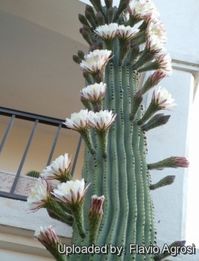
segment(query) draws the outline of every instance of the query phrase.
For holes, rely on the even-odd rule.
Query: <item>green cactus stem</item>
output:
[[[154,115],[155,113],[156,112],[161,109],[159,107],[159,106],[154,103],[153,100],[152,100],[143,116],[140,120],[137,121],[138,125],[142,125]]]
[[[108,140],[107,142],[108,136],[108,130],[104,130],[106,131],[97,131],[98,136],[99,140],[99,144],[101,145],[101,151],[103,158],[106,158],[107,156],[107,144]]]
[[[93,146],[93,145],[90,135],[90,131],[88,130],[82,130],[84,131],[80,131],[81,136],[85,142],[91,154],[95,154],[95,150]]]
[[[82,204],[80,203],[74,205],[73,206],[72,204],[71,209],[74,219],[74,224],[77,228],[79,234],[81,238],[85,238],[85,233],[84,224],[83,213]]]
[[[148,245],[154,243],[155,235],[153,220],[153,210],[150,193],[150,178],[145,157],[146,153],[146,147],[144,134],[140,126],[130,120],[130,116],[133,106],[133,97],[137,90],[138,74],[128,66],[119,66],[109,63],[106,68],[104,77],[104,81],[107,85],[107,91],[104,103],[104,109],[108,109],[117,114],[116,121],[110,129],[107,138],[107,157],[103,158],[101,154],[101,145],[94,131],[91,136],[95,145],[96,156],[94,157],[86,152],[83,176],[87,182],[91,183],[90,191],[85,200],[84,209],[85,231],[89,231],[88,212],[87,210],[89,205],[90,195],[94,194],[102,194],[105,196],[104,213],[95,245],[113,244],[118,246],[129,246],[129,244],[144,244]],[[130,254],[127,247],[126,254],[122,253],[118,260],[143,260],[144,256],[143,257],[136,254]],[[77,230],[74,225],[73,244],[83,245],[87,244],[87,240],[78,239]],[[109,260],[116,260],[115,256],[109,254],[103,258]],[[142,117],[140,108],[136,116],[138,120]],[[92,260],[96,261],[101,260],[99,255],[95,255]],[[78,256],[79,260],[86,260],[86,256]],[[152,260],[152,256],[145,256],[146,260]],[[70,260],[76,260],[75,254]]]
[[[48,212],[51,217],[60,221],[68,225],[72,226],[73,222],[73,217],[70,212],[66,211],[60,204],[53,199],[49,199],[47,204],[46,207],[46,208]]]

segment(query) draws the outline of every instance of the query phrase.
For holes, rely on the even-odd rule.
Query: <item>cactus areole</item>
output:
[[[67,184],[68,180],[73,179],[72,175],[65,179],[66,184],[59,184],[57,189],[52,192],[51,204],[46,203],[48,212],[52,217],[62,221],[52,206],[53,199],[68,216],[68,223],[73,227],[72,245],[73,251],[61,255],[60,244],[58,253],[51,252],[57,260],[91,260],[95,261],[104,260],[119,260],[123,261],[160,260],[168,256],[169,252],[160,253],[157,246],[153,204],[150,190],[171,184],[174,180],[175,176],[167,176],[155,184],[151,184],[151,180],[149,170],[156,168],[161,169],[165,167],[187,167],[188,163],[184,157],[171,157],[156,163],[147,164],[146,159],[147,149],[146,132],[166,124],[170,117],[163,112],[174,105],[174,101],[168,91],[159,87],[159,82],[171,72],[171,60],[165,49],[166,34],[157,10],[151,0],[120,0],[118,6],[114,6],[111,0],[105,0],[104,4],[99,0],[90,0],[90,5],[86,5],[85,15],[80,14],[79,19],[82,25],[80,32],[89,45],[89,50],[87,54],[79,51],[73,56],[73,60],[80,65],[85,81],[85,85],[80,94],[84,109],[77,113],[72,114],[70,119],[67,118],[64,124],[74,131],[78,131],[85,142],[85,152],[82,176],[84,180]],[[153,89],[153,93],[148,108],[143,108],[142,102],[144,94]],[[176,241],[171,246],[183,246],[185,241]]]

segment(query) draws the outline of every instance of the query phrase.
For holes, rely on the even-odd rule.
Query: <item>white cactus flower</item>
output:
[[[107,24],[99,26],[95,29],[95,33],[103,39],[107,40],[111,40],[111,39],[115,38],[118,28],[118,24],[116,23],[109,23],[111,24]]]
[[[151,19],[148,25],[147,30],[147,45],[150,46],[150,49],[156,49],[154,50],[160,49],[164,49],[163,45],[165,44],[167,39],[166,35],[166,31],[164,26],[163,23],[161,23],[159,19]]]
[[[71,160],[68,155],[67,153],[63,155],[61,155],[57,158],[48,166],[43,170],[40,176],[43,178],[48,179],[58,179],[58,180],[65,176],[67,176],[69,173],[71,164]]]
[[[152,1],[150,0],[131,0],[129,4],[130,10],[131,13],[136,16],[140,18],[149,16],[152,17],[159,17],[159,13],[156,7]]]
[[[35,231],[34,235],[44,246],[49,247],[57,247],[57,245],[59,242],[60,241],[55,231],[51,225],[47,227],[43,227],[41,226],[39,230]]]
[[[164,53],[160,52],[156,57],[156,60],[159,65],[159,69],[163,70],[164,71],[168,74],[170,74],[172,71],[172,61],[170,55],[168,53]]]
[[[73,204],[77,203],[81,203],[83,200],[88,187],[87,185],[85,188],[85,184],[84,179],[80,179],[82,180],[73,180],[58,184],[57,188],[53,190],[53,195],[62,201],[70,205]]]
[[[155,104],[161,109],[169,109],[175,106],[176,105],[173,98],[172,97],[172,96],[168,91],[167,89],[159,87],[158,89],[153,92],[153,96],[152,99]]]
[[[96,102],[102,100],[104,98],[106,90],[106,84],[102,82],[98,83],[97,83],[90,85],[89,85],[81,90],[80,93],[81,97],[86,100],[88,100],[92,102]]]
[[[99,50],[97,49],[93,51],[84,56],[84,61],[83,59],[81,63],[80,62],[80,66],[84,71],[88,72],[93,73],[101,72],[102,71],[104,67],[110,59],[110,57],[112,53],[110,50]]]
[[[105,110],[101,110],[101,111],[95,113],[91,111],[89,113],[89,123],[91,127],[95,128],[100,131],[104,131],[108,129],[114,121],[116,117],[116,113],[115,116],[112,112],[112,111]]]
[[[77,131],[81,131],[87,129],[89,127],[88,124],[88,111],[86,108],[85,110],[81,110],[81,111],[77,113],[73,113],[71,114],[71,118],[66,118],[65,122],[62,124],[64,124],[69,128]]]
[[[28,203],[30,209],[32,210],[36,210],[45,206],[45,203],[48,201],[49,193],[48,183],[44,179],[38,178],[38,179],[33,188],[32,188],[30,193],[27,199],[27,203]]]
[[[133,38],[138,31],[139,33],[139,29],[134,27],[122,25],[119,25],[118,28],[117,34],[119,38],[127,39],[129,40]]]

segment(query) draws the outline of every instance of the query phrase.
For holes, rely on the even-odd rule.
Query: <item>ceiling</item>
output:
[[[79,99],[79,90],[84,86],[84,81],[80,71],[79,66],[72,61],[72,55],[79,49],[87,49],[82,40],[78,32],[80,26],[77,19],[78,13],[83,11],[84,5],[78,1],[70,0],[61,0],[57,1],[51,0],[36,0],[32,1],[22,0],[0,0],[0,33],[1,37],[0,46],[0,93],[0,106],[3,106],[46,115],[62,118],[69,115],[74,111],[78,111],[81,107]]]

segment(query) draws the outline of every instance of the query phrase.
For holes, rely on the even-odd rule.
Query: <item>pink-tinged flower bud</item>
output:
[[[35,232],[35,236],[46,249],[53,255],[56,260],[64,261],[65,259],[65,257],[59,253],[58,249],[60,244],[62,244],[60,240],[56,234],[55,230],[51,227],[53,226],[50,226],[46,227],[40,227],[40,230]]]
[[[99,216],[103,215],[103,206],[105,198],[106,197],[102,196],[98,197],[97,195],[93,195],[92,197],[90,211],[89,210],[90,215],[99,215]]]
[[[173,161],[173,166],[176,167],[187,168],[189,165],[189,161],[184,157],[171,157],[171,161]]]
[[[183,168],[187,168],[189,165],[189,161],[184,157],[177,157],[174,156],[170,157],[155,163],[148,164],[148,169],[153,169],[162,170],[164,168],[179,168],[177,167]]]
[[[166,72],[160,69],[158,70],[156,70],[153,74],[149,76],[147,80],[145,82],[143,86],[140,90],[140,93],[143,94],[145,93],[152,88],[157,85],[158,85],[161,80],[167,76]]]
[[[52,226],[47,226],[49,227],[40,227],[40,230],[35,232],[34,236],[48,249],[51,248],[56,248],[57,246],[57,245],[60,241],[55,231]]]
[[[70,174],[69,174],[71,166],[71,160],[68,155],[67,153],[63,155],[61,155],[57,158],[48,166],[42,171],[41,176],[42,178],[49,179],[55,179],[63,182],[68,180],[69,178],[70,180]]]
[[[84,56],[84,60],[82,60],[81,64],[80,62],[80,66],[83,70],[84,71],[91,73],[98,73],[102,71],[110,59],[110,57],[112,53],[110,50],[99,50],[97,49],[93,51]]]
[[[166,72],[164,70],[158,69],[160,70],[155,71],[149,78],[150,81],[152,86],[155,86],[156,85],[163,79],[167,76]]]
[[[105,198],[106,197],[102,196],[98,197],[97,195],[93,195],[91,201],[91,206],[89,212],[89,238],[90,244],[95,244],[98,234],[103,214],[103,206]]]

